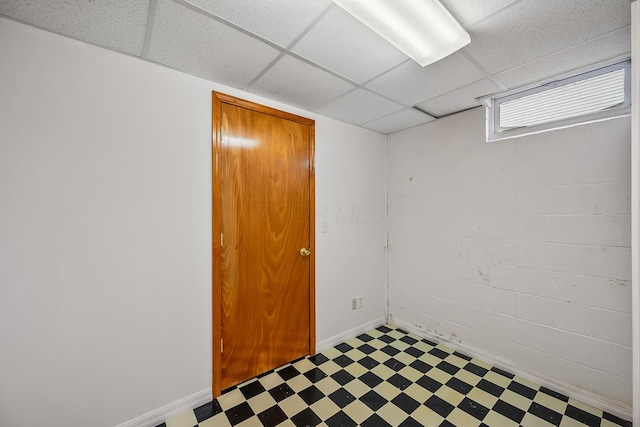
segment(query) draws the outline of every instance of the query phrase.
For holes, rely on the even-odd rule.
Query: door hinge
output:
[[[220,234],[220,246],[222,247],[224,243],[224,239],[222,231]]]
[[[223,340],[221,337],[220,344],[220,352],[223,353],[224,349]]]
[[[220,142],[224,141],[223,140],[223,128],[221,125],[220,130]]]

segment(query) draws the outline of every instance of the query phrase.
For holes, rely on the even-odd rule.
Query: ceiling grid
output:
[[[457,53],[423,68],[329,0],[114,0],[90,2],[3,0],[0,4],[0,16],[155,63],[383,133],[391,133],[477,106],[476,98],[526,84],[610,58],[628,55],[630,51],[630,0],[488,0],[481,2],[462,0],[441,0],[443,4],[471,35],[471,43]]]

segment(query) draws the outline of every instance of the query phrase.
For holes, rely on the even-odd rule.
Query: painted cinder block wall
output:
[[[624,414],[631,406],[631,366],[630,167],[630,118],[623,118],[492,143],[485,143],[484,108],[479,108],[388,136],[389,230],[389,287],[390,313],[395,323],[441,339],[521,373],[528,373],[555,386],[622,409]]]

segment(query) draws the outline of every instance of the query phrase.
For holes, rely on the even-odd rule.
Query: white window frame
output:
[[[631,61],[628,57],[624,59],[619,58],[603,62],[566,73],[532,84],[524,86],[496,95],[492,95],[478,99],[486,105],[486,142],[491,142],[519,137],[568,127],[631,115]],[[625,68],[624,96],[625,100],[623,105],[605,110],[564,119],[510,130],[500,130],[500,106],[504,103],[519,98],[570,84],[579,81],[604,74]]]

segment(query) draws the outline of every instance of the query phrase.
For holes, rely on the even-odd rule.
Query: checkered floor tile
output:
[[[369,427],[455,426],[460,427],[499,426],[511,427],[632,426],[629,422],[440,345],[386,324],[315,356],[303,358],[225,391],[219,398],[194,410],[163,423],[161,427],[263,427],[280,426],[311,427],[315,426],[344,427],[360,426]]]

